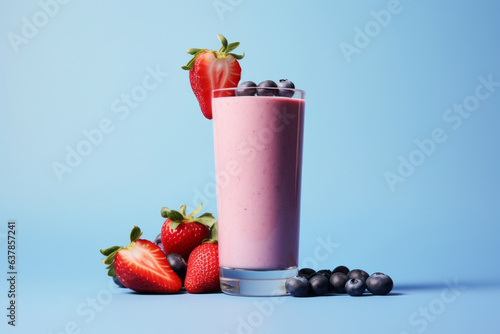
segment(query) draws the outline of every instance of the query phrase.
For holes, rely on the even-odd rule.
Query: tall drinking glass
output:
[[[291,96],[274,96],[280,90],[276,87],[272,96],[235,96],[235,88],[213,90],[212,103],[215,163],[217,186],[217,206],[221,289],[226,294],[249,296],[277,296],[286,294],[285,283],[286,279],[297,274],[298,257],[302,151],[305,98],[305,92],[297,89],[281,90],[279,94]]]

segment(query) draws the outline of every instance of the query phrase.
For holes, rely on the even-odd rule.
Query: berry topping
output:
[[[294,91],[290,89],[295,89],[295,87],[294,83],[287,79],[280,79],[277,85],[278,88],[280,88],[278,92],[278,96],[288,97],[292,97],[294,95]]]
[[[257,86],[257,95],[260,96],[275,96],[278,92],[278,90],[273,88],[277,88],[277,84],[274,81],[270,80],[266,80],[262,82]]]
[[[185,51],[189,54],[194,56],[185,66],[181,67],[185,70],[189,70],[189,76],[192,89],[198,101],[203,114],[207,119],[212,119],[212,108],[211,104],[212,90],[216,89],[236,87],[241,77],[241,68],[237,60],[244,58],[244,53],[240,55],[232,53],[240,44],[239,42],[229,43],[224,36],[218,34],[217,36],[222,45],[219,51],[204,49],[191,48]]]
[[[256,91],[257,84],[251,81],[246,81],[241,83],[240,83],[236,89],[235,90],[235,95],[238,96],[253,96],[255,95],[257,90]]]

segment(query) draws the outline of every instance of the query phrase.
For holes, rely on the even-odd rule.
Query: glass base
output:
[[[296,276],[299,273],[297,267],[292,267],[281,270],[251,270],[220,267],[220,278],[221,290],[225,293],[230,295],[245,296],[282,296],[287,294],[285,286],[286,280],[290,277]]]

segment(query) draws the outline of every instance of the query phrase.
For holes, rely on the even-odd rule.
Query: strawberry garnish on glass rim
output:
[[[231,52],[241,44],[238,42],[228,43],[227,39],[219,33],[217,36],[223,46],[217,51],[206,49],[191,48],[185,51],[189,54],[194,56],[185,66],[181,67],[185,70],[189,70],[189,76],[192,89],[198,101],[203,114],[208,119],[212,119],[212,108],[211,104],[212,90],[216,89],[237,87],[241,77],[241,68],[238,61],[244,57],[244,51],[241,56]]]

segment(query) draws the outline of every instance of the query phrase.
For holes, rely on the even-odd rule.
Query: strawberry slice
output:
[[[107,249],[101,250],[102,254],[107,256],[102,262],[109,265],[109,276],[117,276],[120,282],[126,287],[132,290],[143,293],[174,293],[179,291],[182,285],[180,279],[171,268],[163,252],[158,246],[147,240],[138,238],[143,234],[138,227],[134,226],[130,237],[131,243],[125,247],[114,246]]]
[[[192,89],[198,101],[203,114],[208,119],[212,119],[212,108],[211,104],[212,90],[216,89],[225,88],[237,87],[241,77],[241,68],[237,60],[243,58],[245,54],[239,55],[230,52],[238,47],[241,43],[237,42],[228,44],[227,39],[218,33],[218,39],[222,42],[222,47],[217,51],[206,49],[189,48],[186,52],[194,56],[183,69],[189,70],[189,76]]]

